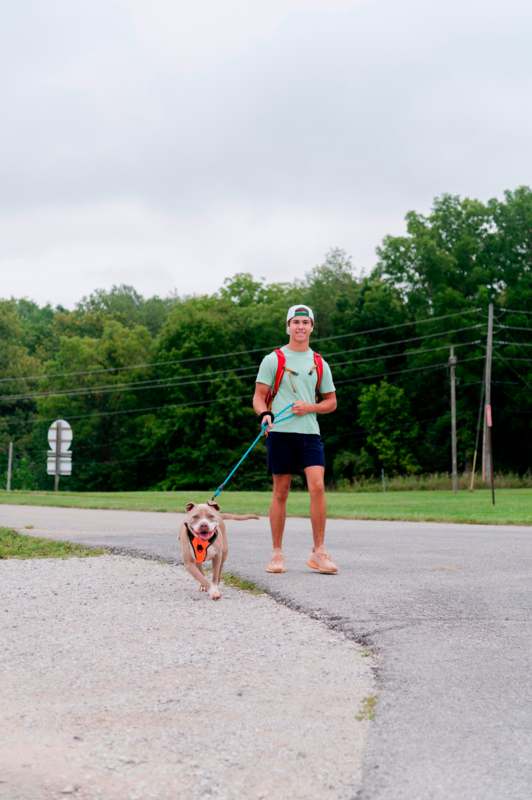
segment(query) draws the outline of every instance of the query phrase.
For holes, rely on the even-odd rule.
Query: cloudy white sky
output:
[[[17,0],[3,8],[0,42],[2,121],[0,128],[0,294],[71,306],[96,289],[127,282],[145,295],[216,291],[227,277],[243,271],[273,281],[303,277],[334,245],[347,250],[357,271],[373,268],[376,247],[387,233],[400,234],[407,209],[428,212],[434,196],[446,192],[486,199],[532,181],[532,5],[529,0],[271,0],[267,3],[250,0]]]

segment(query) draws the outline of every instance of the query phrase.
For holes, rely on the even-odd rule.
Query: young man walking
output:
[[[314,326],[313,310],[305,305],[294,305],[288,311],[286,320],[289,342],[281,350],[281,356],[275,350],[262,360],[256,380],[253,408],[263,422],[269,423],[266,442],[268,455],[268,467],[273,477],[273,490],[270,514],[273,554],[265,571],[273,573],[285,573],[282,545],[286,514],[286,504],[293,474],[304,471],[310,496],[310,510],[313,539],[313,547],[307,563],[310,568],[324,574],[335,574],[338,570],[326,551],[324,545],[326,517],[326,503],[324,485],[325,462],[317,415],[334,412],[337,405],[334,385],[330,368],[323,359],[316,358],[308,343]],[[270,410],[268,406],[269,395],[274,386],[279,366],[284,362],[281,380]],[[275,415],[291,403],[292,418],[275,424]],[[319,398],[315,396],[319,387]]]

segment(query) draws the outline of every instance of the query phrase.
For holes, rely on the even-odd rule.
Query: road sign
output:
[[[52,449],[48,451],[47,458],[47,473],[54,476],[54,491],[58,490],[60,476],[67,476],[72,474],[72,454],[69,449],[73,438],[72,428],[67,421],[61,419],[53,422],[48,431],[48,440],[49,444]]]
[[[53,422],[48,431],[48,441],[51,449],[56,451],[58,426],[60,426],[60,452],[65,453],[69,450],[73,437],[73,433],[70,424],[66,421],[61,419]]]
[[[47,458],[47,474],[52,475],[56,475],[56,470],[58,467],[58,476],[67,476],[72,474],[72,453],[61,453],[57,459],[55,451],[48,451]]]

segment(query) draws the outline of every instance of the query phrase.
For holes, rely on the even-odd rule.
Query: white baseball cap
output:
[[[310,318],[313,323],[314,321],[314,316],[313,312],[311,308],[302,304],[291,306],[288,310],[286,320],[287,323],[293,318],[297,316],[305,316]]]

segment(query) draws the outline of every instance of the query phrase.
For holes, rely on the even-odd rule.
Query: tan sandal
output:
[[[283,573],[286,571],[284,564],[284,558],[282,553],[274,553],[269,564],[268,564],[266,568],[266,572],[270,573],[274,573],[278,574]]]
[[[313,551],[310,555],[307,565],[312,569],[322,574],[335,574],[338,572],[338,568],[330,558],[328,554],[324,551],[316,552]]]

